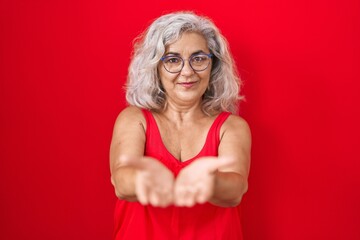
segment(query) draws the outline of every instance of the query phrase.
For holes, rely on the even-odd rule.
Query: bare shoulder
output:
[[[133,106],[128,106],[119,113],[118,118],[124,118],[129,119],[127,118],[136,119],[141,119],[145,120],[141,109],[137,107]]]
[[[141,109],[137,107],[133,106],[128,106],[120,112],[117,118],[115,123],[115,127],[116,127],[120,125],[124,125],[131,126],[135,124],[135,125],[139,125],[140,124],[145,130],[146,125],[146,121]]]
[[[249,138],[251,134],[251,133],[249,125],[246,120],[239,116],[235,115],[230,115],[226,121],[224,123],[221,129],[222,135],[230,132],[231,133],[241,133],[247,135]]]
[[[218,151],[220,156],[231,156],[237,159],[236,163],[232,166],[220,169],[223,171],[231,171],[239,173],[244,176],[248,175],[251,151],[251,147],[252,143],[250,129],[248,123],[242,117],[234,115],[230,115],[224,123],[221,128],[221,138],[219,147]]]
[[[146,121],[140,108],[131,106],[122,110],[118,116],[116,120],[115,125],[113,130],[112,143],[111,142],[112,149],[116,149],[121,147],[121,152],[125,153],[136,149],[135,145],[138,144],[142,147],[143,143],[145,140],[145,135],[146,131],[145,127],[146,125]]]
[[[145,124],[145,119],[140,108],[130,106],[126,108],[121,111],[116,120],[113,132],[110,149],[110,156],[111,168],[113,169],[117,166],[122,166],[121,156],[142,156],[144,152],[144,148],[146,135]]]
[[[222,146],[231,145],[235,145],[240,146],[237,144],[239,144],[246,149],[250,149],[252,140],[251,137],[251,131],[249,125],[246,120],[239,116],[235,115],[230,115],[226,121],[224,123],[220,130],[220,133]]]

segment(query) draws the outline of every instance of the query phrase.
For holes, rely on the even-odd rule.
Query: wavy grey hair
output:
[[[209,86],[203,96],[202,103],[202,110],[208,115],[214,115],[222,111],[227,111],[236,114],[238,111],[238,101],[243,98],[239,94],[241,82],[235,66],[233,58],[229,50],[227,41],[212,21],[206,17],[199,16],[191,12],[177,12],[164,15],[155,20],[148,28],[147,30],[136,39],[132,60],[129,67],[126,89],[126,99],[128,104],[155,111],[162,111],[166,105],[166,94],[162,87],[157,68],[161,58],[165,52],[165,48],[176,41],[186,32],[193,32],[200,33],[207,41],[208,47],[213,55]]]

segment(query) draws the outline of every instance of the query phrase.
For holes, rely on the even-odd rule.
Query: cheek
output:
[[[205,82],[209,83],[210,81],[211,72],[209,72],[211,71],[207,72],[202,75],[201,76],[201,77],[203,81],[204,82]]]
[[[178,76],[178,74],[171,74],[166,71],[167,70],[162,69],[158,69],[158,73],[160,80],[162,84],[166,84],[172,82],[174,82]]]

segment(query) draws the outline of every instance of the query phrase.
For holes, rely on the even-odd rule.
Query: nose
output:
[[[181,75],[187,76],[191,76],[194,72],[194,71],[190,65],[189,61],[185,60],[184,63],[184,65],[181,71]]]

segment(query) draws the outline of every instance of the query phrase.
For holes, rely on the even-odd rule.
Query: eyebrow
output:
[[[175,52],[166,52],[168,53],[163,54],[167,56],[168,55],[181,56],[179,53]],[[194,52],[189,56],[191,56],[202,53],[207,54],[207,53],[202,50],[199,50]]]

